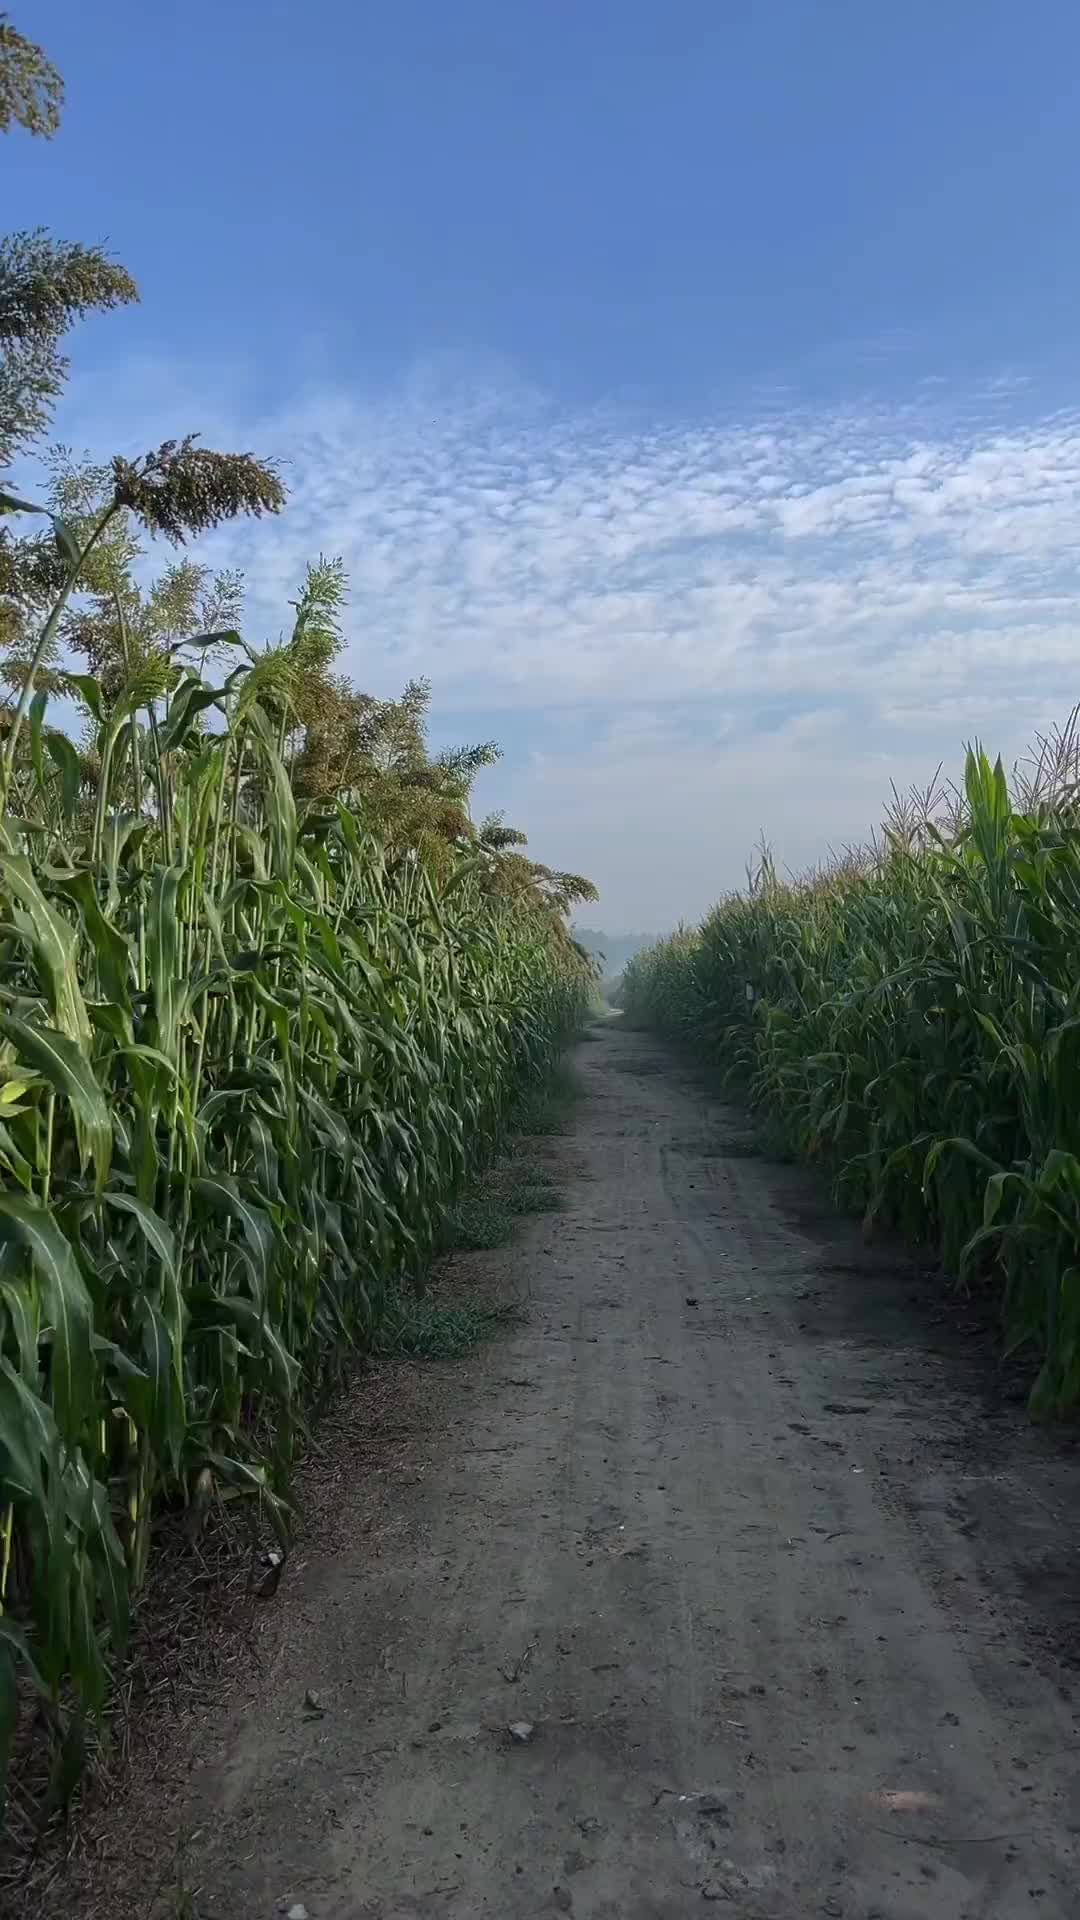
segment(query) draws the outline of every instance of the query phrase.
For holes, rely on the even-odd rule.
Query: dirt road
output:
[[[586,1920],[682,1920],[710,1903],[740,1919],[1073,1920],[1080,1914],[1080,1742],[1073,1698],[1080,1653],[1080,1457],[979,1390],[979,1368],[951,1324],[935,1331],[915,1269],[895,1253],[867,1251],[810,1175],[750,1156],[742,1117],[711,1100],[651,1041],[612,1023],[579,1049],[585,1091],[568,1138],[553,1144],[567,1193],[564,1212],[531,1221],[509,1256],[530,1306],[527,1322],[470,1364],[406,1439],[407,1469],[375,1508],[363,1461],[344,1513],[346,1546],[311,1562],[280,1601],[295,1623],[254,1697],[218,1736],[193,1784],[185,1877],[200,1920],[262,1920],[302,1905],[311,1920],[520,1920],[562,1911]]]

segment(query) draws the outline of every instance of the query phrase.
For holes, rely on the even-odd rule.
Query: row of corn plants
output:
[[[466,1169],[494,1146],[522,1081],[551,1067],[591,984],[583,960],[550,917],[490,886],[490,856],[462,854],[433,867],[415,852],[386,856],[347,804],[297,810],[283,728],[259,697],[259,674],[243,662],[219,686],[177,662],[168,699],[136,680],[109,705],[85,676],[76,690],[95,718],[96,790],[88,807],[84,766],[65,734],[48,726],[44,693],[29,698],[8,735],[5,811],[0,819],[0,1773],[29,1687],[55,1733],[58,1768],[70,1774],[86,1717],[100,1709],[148,1558],[153,1522],[166,1503],[250,1495],[286,1537],[288,1468],[307,1399],[351,1355],[371,1344],[395,1292],[420,1277]]]
[[[1067,1409],[1080,1401],[1080,818],[1072,778],[1011,789],[1003,768],[975,749],[967,757],[964,789],[947,817],[893,818],[872,852],[846,858],[800,882],[786,883],[764,857],[748,892],[723,899],[697,929],[683,929],[629,965],[622,997],[629,1016],[685,1039],[749,1085],[753,1097],[797,1152],[828,1167],[843,1202],[938,1250],[954,1282],[998,1277],[1007,1346],[1032,1352],[1036,1375],[1030,1404],[1037,1415]]]

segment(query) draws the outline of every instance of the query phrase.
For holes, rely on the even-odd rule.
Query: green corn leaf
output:
[[[103,849],[109,884],[107,912],[114,913],[119,903],[121,865],[131,863],[149,832],[149,823],[142,815],[131,810],[111,811],[105,820]]]
[[[204,687],[198,680],[188,680],[178,689],[171,702],[167,716],[159,728],[158,742],[160,753],[166,754],[180,747],[191,730],[198,716],[212,706],[219,704],[225,693],[225,688],[213,689]]]
[[[28,1420],[25,1404],[26,1388],[6,1359],[0,1358],[0,1503],[16,1500],[44,1502],[39,1427]]]
[[[96,1598],[108,1626],[112,1650],[115,1654],[123,1651],[130,1629],[130,1603],[131,1595],[127,1568],[120,1543],[111,1524],[107,1532],[99,1530],[92,1535],[87,1549],[94,1576]]]
[[[288,1353],[269,1319],[251,1301],[239,1296],[208,1293],[193,1296],[192,1307],[200,1325],[204,1327],[225,1322],[242,1333],[251,1353],[265,1362],[273,1390],[283,1404],[292,1399],[298,1372],[298,1364]]]
[[[102,910],[94,875],[87,867],[77,871],[51,875],[52,885],[78,906],[93,952],[100,988],[109,999],[125,1012],[130,1009],[130,986],[132,955],[127,940]]]
[[[48,700],[47,690],[39,689],[32,698],[29,713],[29,726],[31,753],[31,759],[37,784],[39,796],[44,794],[46,779],[43,745],[43,722]]]
[[[52,1324],[50,1387],[59,1426],[68,1442],[75,1443],[93,1407],[96,1377],[92,1346],[92,1313],[90,1299],[71,1247],[52,1214],[33,1200],[0,1193],[0,1244],[20,1246],[29,1254],[40,1284],[45,1312]]]
[[[73,743],[64,735],[51,730],[44,736],[45,747],[57,768],[60,776],[61,804],[65,819],[70,823],[74,820],[77,811],[83,776],[83,770],[79,755]]]
[[[181,1290],[175,1237],[170,1227],[154,1209],[133,1194],[118,1190],[108,1190],[102,1197],[105,1204],[130,1214],[136,1221],[144,1238],[160,1264],[170,1294]]]
[[[90,1026],[78,980],[75,931],[49,905],[25,856],[0,852],[0,885],[11,895],[13,920],[29,946],[39,969],[39,987],[48,1001],[57,1026],[85,1052],[89,1049]]]
[[[182,1341],[175,1333],[175,1315],[168,1319],[151,1298],[145,1297],[142,1302],[143,1331],[142,1352],[151,1392],[149,1416],[151,1435],[156,1451],[171,1463],[174,1473],[178,1473],[187,1427],[185,1410],[183,1365],[184,1349]],[[182,1321],[186,1330],[188,1316],[185,1308]]]
[[[20,1374],[29,1387],[36,1388],[39,1370],[38,1363],[39,1318],[36,1294],[33,1288],[0,1278],[0,1298],[14,1334]]]
[[[105,718],[102,689],[99,681],[94,676],[80,673],[67,672],[64,677],[65,686],[72,691],[82,700],[99,724],[104,724]]]
[[[279,1163],[270,1129],[262,1115],[256,1112],[248,1121],[248,1130],[255,1159],[257,1185],[268,1200],[279,1192]]]
[[[95,1627],[95,1585],[91,1561],[87,1555],[80,1555],[73,1561],[70,1612],[71,1629],[70,1670],[83,1706],[94,1716],[99,1714],[104,1704],[107,1680],[107,1673],[101,1645]],[[56,1803],[61,1807],[68,1803],[82,1769],[84,1755],[80,1750],[69,1779],[66,1775]]]
[[[239,1224],[250,1253],[257,1300],[260,1307],[265,1303],[270,1274],[277,1250],[275,1231],[269,1215],[242,1194],[234,1178],[227,1175],[201,1176],[193,1182],[193,1190],[219,1211],[232,1216]]]
[[[15,1016],[0,1014],[0,1030],[14,1045],[21,1061],[34,1068],[69,1106],[84,1168],[88,1161],[94,1165],[100,1190],[107,1176],[112,1155],[112,1129],[108,1106],[87,1057],[66,1035],[53,1028],[34,1025]]]
[[[183,1350],[185,1315],[184,1298],[175,1237],[171,1228],[153,1208],[134,1194],[111,1189],[102,1196],[106,1204],[130,1214],[136,1221],[143,1236],[159,1263],[161,1274],[160,1317],[169,1339],[174,1395],[171,1389],[170,1406],[175,1413],[176,1404],[183,1405]],[[159,1349],[156,1338],[153,1344],[156,1379],[158,1374]]]
[[[182,866],[174,865],[169,867],[157,866],[152,875],[147,913],[147,945],[149,973],[157,1018],[157,1046],[170,1061],[176,1057],[177,1025],[182,994],[178,977],[179,947],[178,896],[186,872]]]
[[[274,877],[285,883],[290,879],[295,865],[297,837],[297,817],[295,800],[285,764],[277,750],[265,715],[257,708],[252,708],[248,722],[261,748],[263,765],[268,778],[267,807],[271,846],[271,865]]]
[[[192,649],[203,651],[223,646],[234,647],[243,647],[244,643],[240,634],[234,630],[222,630],[195,634],[172,644],[168,650],[171,654]]]
[[[135,1063],[151,1068],[161,1079],[164,1085],[177,1085],[180,1081],[180,1073],[176,1062],[168,1058],[159,1048],[139,1042],[121,1044],[117,1049],[118,1056]]]
[[[62,1440],[52,1408],[36,1389],[36,1379],[32,1382],[14,1371],[5,1359],[0,1358],[0,1367],[7,1375],[9,1388],[21,1410],[21,1417],[29,1442],[39,1458],[47,1464],[50,1472],[50,1489],[55,1490],[53,1484],[57,1479],[56,1469],[62,1455]]]
[[[73,569],[77,568],[81,559],[81,551],[77,538],[68,524],[61,516],[52,513],[51,518],[55,543],[59,554],[67,566]]]

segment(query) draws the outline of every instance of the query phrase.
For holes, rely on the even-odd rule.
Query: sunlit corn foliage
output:
[[[1038,1366],[1031,1407],[1040,1414],[1080,1401],[1080,812],[1077,807],[1075,732],[1072,726],[1042,745],[1034,776],[1012,781],[978,749],[967,756],[964,791],[948,805],[896,808],[874,850],[837,861],[826,871],[789,885],[764,857],[747,893],[721,900],[697,931],[684,930],[630,964],[622,996],[629,1015],[691,1040],[715,1061],[749,1079],[754,1096],[796,1150],[829,1166],[843,1201],[937,1249],[957,1282],[998,1275],[1008,1346],[1030,1349]]]
[[[69,1770],[83,1715],[102,1706],[110,1652],[121,1645],[162,1503],[250,1495],[284,1536],[288,1468],[305,1402],[349,1356],[374,1344],[396,1297],[420,1278],[465,1171],[494,1146],[516,1091],[551,1065],[584,1000],[590,978],[558,915],[492,878],[501,856],[478,846],[434,860],[366,837],[363,812],[340,799],[298,804],[279,713],[265,704],[258,666],[242,660],[219,687],[173,658],[104,704],[92,679],[70,683],[94,718],[88,754],[47,724],[44,693],[29,701],[17,753],[8,709],[7,806],[0,837],[0,1762],[28,1684],[61,1731],[59,1765]]]

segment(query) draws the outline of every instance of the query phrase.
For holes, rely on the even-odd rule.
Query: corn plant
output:
[[[6,809],[0,822],[0,1763],[13,1732],[19,1686],[32,1685],[59,1731],[59,1766],[69,1768],[85,1715],[100,1710],[163,1503],[248,1494],[286,1537],[289,1465],[307,1394],[375,1341],[395,1294],[418,1281],[467,1166],[494,1146],[517,1088],[551,1066],[590,985],[585,966],[550,914],[492,889],[493,855],[462,853],[433,866],[413,852],[388,857],[344,799],[307,810],[295,800],[280,704],[266,706],[261,668],[245,657],[216,685],[176,655],[165,679],[140,667],[110,706],[85,676],[77,690],[96,720],[89,762],[48,725],[42,692],[22,699],[6,742]]]
[[[938,1249],[955,1280],[997,1274],[1007,1346],[1030,1349],[1038,1364],[1031,1405],[1036,1414],[1075,1405],[1080,1397],[1080,820],[1072,753],[1057,754],[1069,777],[1031,781],[1012,794],[1003,769],[975,749],[967,757],[964,791],[947,818],[926,806],[917,817],[893,815],[876,847],[795,884],[781,882],[766,857],[748,894],[723,899],[696,931],[682,933],[631,963],[623,992],[628,1013],[693,1042],[747,1082],[753,1095],[798,1152],[827,1166],[843,1201]]]

